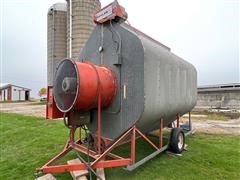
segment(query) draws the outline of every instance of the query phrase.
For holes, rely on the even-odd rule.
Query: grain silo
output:
[[[95,26],[94,22],[93,21],[93,15],[96,10],[100,9],[101,5],[99,1],[100,0],[67,0],[67,52],[67,56],[75,60],[77,60],[81,50],[85,44]]]
[[[63,58],[67,57],[67,7],[66,3],[56,3],[51,6],[48,11],[48,22],[47,43],[47,57],[48,61],[47,66],[48,76],[48,86],[52,86],[53,84],[53,76],[56,68],[58,64]]]

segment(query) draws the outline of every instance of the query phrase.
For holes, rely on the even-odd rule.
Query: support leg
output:
[[[180,119],[180,115],[178,113],[177,116],[177,128],[181,127],[180,126],[180,121],[179,123]]]
[[[191,112],[189,112],[189,131],[193,130],[192,129],[191,114]]]
[[[163,118],[160,118],[160,122],[159,135],[159,148],[162,148],[163,144]]]
[[[67,141],[67,143],[65,145],[63,150],[58,154],[50,160],[40,168],[38,169],[41,169],[48,166],[53,163],[60,159],[61,158],[66,154],[72,149],[69,145],[69,141]]]
[[[131,140],[131,164],[134,164],[135,162],[135,155],[136,149],[135,151],[136,145],[136,132],[135,125],[132,131]]]
[[[136,128],[136,132],[141,136],[144,138],[142,139],[144,139],[157,150],[158,150],[158,148],[151,140],[147,138],[148,137],[144,135],[141,131]]]
[[[98,96],[98,116],[97,131],[97,141],[98,153],[100,156],[101,152],[101,86],[100,89]]]
[[[76,127],[71,127],[70,132],[70,144],[73,144],[75,141],[75,135]]]
[[[102,153],[92,164],[93,165],[97,163],[98,161],[102,160],[103,156],[104,157],[110,152],[121,142],[127,138],[125,137],[129,137],[128,136],[133,129],[134,128],[131,128],[124,134],[116,141],[109,147],[105,150],[106,151]]]

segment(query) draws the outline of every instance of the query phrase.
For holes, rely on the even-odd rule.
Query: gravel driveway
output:
[[[22,114],[26,115],[39,116],[43,117],[47,116],[45,114],[46,106],[45,104],[41,105],[37,104],[34,102],[18,102],[14,103],[0,103],[0,111],[3,112],[8,112]]]
[[[193,127],[199,132],[201,132],[209,134],[235,134],[240,135],[240,118],[236,119],[232,119],[225,121],[217,120],[197,121],[193,121]]]
[[[204,117],[207,115],[192,115],[192,121],[193,127],[198,131],[196,132],[201,132],[211,134],[239,134],[240,136],[240,118],[238,119],[231,119],[223,121],[221,120],[210,120],[212,119],[202,121],[198,120],[194,120],[195,116],[198,117]],[[18,114],[37,116],[45,117],[45,115],[46,105],[39,105],[35,103],[31,102],[18,102],[16,103],[0,103],[0,111],[3,112],[20,113]],[[183,118],[183,124],[187,120]]]

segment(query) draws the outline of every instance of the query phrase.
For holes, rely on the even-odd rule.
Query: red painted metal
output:
[[[110,20],[116,19],[117,17],[122,19],[125,20],[126,20],[128,16],[124,8],[125,7],[120,6],[117,1],[114,1],[101,9],[95,12],[94,16],[93,17],[93,21],[100,24]]]
[[[133,127],[131,128],[125,133],[117,140],[108,148],[105,150],[106,151],[102,153],[93,163],[93,165],[99,161],[103,158],[110,152],[120,143],[130,134],[133,129]]]
[[[135,125],[132,131],[131,140],[131,164],[134,164],[135,162],[135,158],[136,144],[136,128]]]
[[[57,107],[53,96],[52,89],[53,87],[52,86],[48,86],[47,89],[47,97],[46,112],[46,119],[51,119],[62,118],[64,116],[63,112],[60,111]]]
[[[160,121],[160,125],[159,148],[150,140],[138,129],[134,126],[132,127],[127,131],[107,148],[102,154],[99,154],[99,148],[96,152],[92,150],[88,149],[84,146],[80,144],[77,143],[81,142],[79,140],[75,141],[74,140],[74,136],[76,129],[75,127],[71,127],[70,133],[70,137],[65,146],[64,147],[63,151],[56,156],[39,169],[37,170],[46,173],[55,173],[69,171],[88,169],[88,167],[83,163],[68,165],[50,165],[52,164],[62,157],[71,150],[74,149],[80,152],[90,156],[95,159],[94,161],[90,163],[91,168],[102,168],[115,167],[131,165],[135,164],[136,148],[136,140],[137,134],[144,138],[148,143],[158,150],[161,149],[162,145],[162,140],[163,120],[161,117]],[[124,158],[115,154],[114,154],[110,152],[130,136],[131,138],[131,145],[130,158]],[[106,156],[113,158],[112,160],[108,160],[107,161]]]
[[[100,161],[94,165],[91,166],[94,168],[101,168],[101,167],[105,168],[114,167],[123,166],[130,165],[131,161],[129,158],[125,158],[125,159],[114,160],[110,160]]]
[[[159,148],[162,148],[163,146],[163,118],[160,118],[160,122],[159,133]]]
[[[177,122],[177,128],[181,127],[180,126],[180,116],[181,115],[177,114],[177,120],[176,118]]]
[[[97,137],[98,153],[100,156],[101,152],[101,83],[99,86],[98,102],[98,112],[97,127],[97,132],[98,136]]]
[[[98,157],[96,152],[89,149],[89,150],[85,147],[76,143],[72,143],[71,146],[73,148],[79,151],[80,152],[81,152],[85,154],[87,154],[93,158],[97,158]]]
[[[75,128],[73,128],[70,133],[70,137],[65,146],[64,147],[63,151],[57,155],[48,162],[43,166],[37,170],[42,172],[45,173],[49,173],[70,171],[74,170],[87,169],[87,168],[83,163],[75,165],[70,165],[50,166],[50,165],[55,162],[62,157],[72,149],[74,149],[85,154],[87,154],[96,159],[95,161],[91,163],[91,167],[94,168],[102,167],[103,168],[108,167],[112,167],[130,165],[131,161],[129,158],[123,158],[119,156],[115,155],[111,153],[110,155],[118,159],[114,160],[105,160],[105,156],[106,156],[122,141],[130,134],[133,129],[133,128],[130,129],[124,134],[115,142],[103,153],[100,156],[95,152],[91,150],[87,150],[86,147],[85,147],[74,142],[71,141],[74,140],[74,134]]]
[[[98,100],[97,100],[100,89],[101,87],[101,107],[106,107],[111,104],[115,96],[116,92],[116,79],[114,73],[107,67],[95,65],[90,63],[86,63],[78,62],[75,61],[76,68],[78,75],[79,80],[78,87],[78,96],[75,105],[74,109],[83,110],[87,110],[98,107]]]
[[[52,166],[44,167],[42,170],[43,173],[57,173],[69,171],[83,170],[87,170],[87,168],[85,164],[83,163],[78,163],[80,164],[63,165]],[[116,167],[129,165],[131,161],[130,159],[125,159],[121,160],[109,160],[101,161],[95,164],[96,165],[91,165],[92,168],[103,168]]]
[[[114,140],[109,138],[101,137],[101,143],[104,143],[105,147],[107,147],[111,145],[114,141]],[[97,140],[98,139],[97,134],[98,133],[93,133],[92,136]]]
[[[71,127],[70,132],[70,142],[74,142],[75,141],[75,137],[74,139],[75,135],[76,127],[72,126],[74,127]],[[69,118],[70,118],[70,117],[69,116]]]
[[[145,140],[157,150],[158,150],[158,148],[155,144],[150,141],[152,140],[150,140],[140,131],[136,128],[137,133],[141,135]]]
[[[124,159],[122,157],[112,153],[108,153],[108,156],[114,159]]]
[[[86,111],[98,107],[98,96],[101,88],[101,108],[109,106],[113,102],[117,89],[117,85],[115,75],[113,71],[109,67],[96,65],[90,62],[80,62],[69,60],[74,66],[77,74],[77,81],[78,83],[74,101],[73,100],[70,110],[81,110]],[[63,113],[59,111],[55,103],[54,98],[52,94],[52,87],[48,86],[48,93],[47,114],[47,118],[58,118],[63,117]]]
[[[47,162],[47,163],[42,166],[43,167],[36,170],[40,170],[43,169],[56,161],[61,158],[68,153],[71,149],[70,145],[69,147],[69,142],[71,141],[68,140],[64,147],[62,151],[53,158]]]

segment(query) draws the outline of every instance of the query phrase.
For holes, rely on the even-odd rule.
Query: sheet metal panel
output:
[[[89,60],[97,64],[103,64],[112,68],[116,75],[118,83],[118,90],[116,98],[111,106],[103,110],[102,117],[102,135],[107,138],[115,139],[136,123],[139,129],[146,132],[159,128],[160,117],[164,117],[164,127],[173,121],[178,113],[181,115],[191,110],[195,106],[197,97],[197,74],[195,68],[189,63],[171,53],[169,48],[152,39],[135,29],[123,24],[113,23],[112,24],[98,25],[93,32],[79,56],[80,61]],[[93,134],[96,130],[97,115],[96,111],[92,111],[93,117],[92,122],[88,125]],[[102,46],[103,51],[99,52],[99,46]],[[124,89],[126,90],[124,95]]]
[[[166,126],[170,123],[175,120],[178,113],[182,115],[190,111],[196,105],[197,97],[197,74],[196,70],[194,66],[162,47],[157,45],[154,42],[143,36],[137,36],[141,39],[144,49],[144,111],[142,115],[141,119],[138,120],[137,125],[141,130],[147,132],[159,128],[160,121],[159,120],[161,116],[164,121],[164,126]]]

